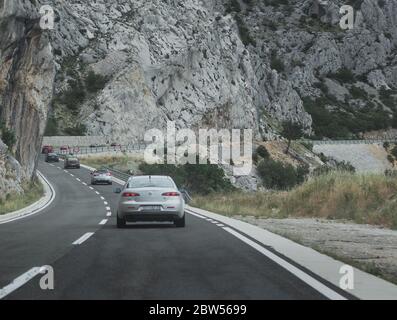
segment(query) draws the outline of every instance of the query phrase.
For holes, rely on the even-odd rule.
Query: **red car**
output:
[[[42,147],[42,154],[54,153],[53,152],[54,150],[52,146],[48,145],[46,145]]]

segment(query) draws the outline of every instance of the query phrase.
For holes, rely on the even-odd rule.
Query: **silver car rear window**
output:
[[[143,188],[148,187],[169,188],[175,188],[175,185],[172,180],[169,179],[164,177],[150,177],[152,178],[146,177],[137,177],[132,179],[131,179],[129,183],[128,188]]]

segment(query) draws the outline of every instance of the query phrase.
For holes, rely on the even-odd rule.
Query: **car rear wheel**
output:
[[[179,219],[174,221],[174,223],[177,228],[181,228],[185,227],[185,216],[184,214],[183,218]]]
[[[126,221],[123,219],[119,218],[118,213],[117,215],[117,228],[125,228],[126,224]]]

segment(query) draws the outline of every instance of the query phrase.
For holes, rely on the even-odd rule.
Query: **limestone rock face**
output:
[[[39,27],[39,12],[32,2],[27,0],[0,1],[0,122],[16,137],[16,142],[11,151],[21,166],[21,179],[30,179],[36,167],[36,161],[46,124],[48,112],[53,93],[55,75],[56,71],[52,53],[51,45],[47,36]]]

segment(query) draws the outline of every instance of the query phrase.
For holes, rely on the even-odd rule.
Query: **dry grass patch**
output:
[[[246,215],[269,218],[303,217],[350,220],[358,223],[378,225],[390,228],[397,229],[397,179],[380,175],[359,175],[343,172],[331,172],[331,173],[310,179],[302,185],[286,192],[261,192],[249,194],[240,192],[223,195],[215,194],[203,197],[195,197],[193,205],[202,208],[227,215]]]
[[[37,179],[33,182],[28,183],[23,186],[24,193],[20,195],[17,194],[13,195],[8,194],[4,200],[0,199],[0,215],[10,213],[24,208],[29,206],[39,200],[43,196],[44,192],[42,184]]]

